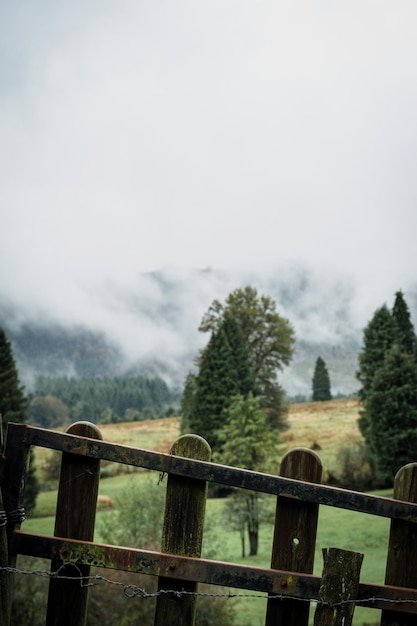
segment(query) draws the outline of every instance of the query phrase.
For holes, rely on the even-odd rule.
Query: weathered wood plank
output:
[[[324,566],[319,596],[320,602],[317,607],[314,619],[314,626],[351,626],[354,612],[355,604],[358,595],[360,572],[363,560],[363,554],[333,548],[323,549]]]
[[[19,436],[28,444],[60,450],[99,459],[107,460],[197,479],[291,498],[394,519],[417,522],[417,504],[343,489],[326,485],[310,484],[292,479],[201,461],[181,458],[167,454],[134,448],[122,445],[99,441],[94,441],[81,437],[73,436],[19,424],[8,424],[19,432]]]
[[[98,489],[100,474],[100,463],[98,459],[72,454],[65,452],[62,458],[54,535],[89,541],[93,541]],[[51,564],[51,572],[58,572],[69,579],[50,579],[46,626],[81,626],[86,623],[88,595],[89,587],[81,585],[79,580],[71,580],[71,578],[88,577],[90,573],[90,565],[64,565],[65,559],[54,559]],[[99,429],[94,425],[87,422],[78,422],[69,427],[67,432],[97,439],[101,436]]]
[[[146,574],[154,576],[164,576],[256,592],[264,592],[283,597],[318,599],[321,577],[312,575],[268,569],[258,567],[166,554],[158,552],[121,547],[56,537],[50,537],[16,531],[15,536],[15,546],[19,554],[48,559],[53,559],[106,568]],[[377,609],[384,608],[417,615],[417,589],[367,583],[359,583],[358,604]],[[397,600],[401,600],[401,604],[395,605]]]
[[[392,520],[391,524],[388,550],[385,583],[402,587],[417,588],[417,524],[399,520]],[[407,465],[400,469],[395,478],[394,487],[394,496],[399,499],[413,502],[417,502],[417,463]],[[401,614],[397,611],[383,610],[381,620],[381,626],[415,626],[416,618],[412,616]]]
[[[318,503],[305,502],[280,496],[277,500],[274,535],[271,563],[271,568],[311,574],[313,570],[318,516]],[[320,483],[322,475],[322,464],[318,456],[311,450],[298,448],[291,451],[282,458],[280,469],[280,475],[289,478],[311,482]],[[265,626],[307,626],[309,617],[309,602],[293,600],[278,600],[269,598],[267,608]]]
[[[179,477],[172,474],[168,478],[161,548],[161,552],[185,556],[200,557],[203,538],[203,531],[207,492],[207,482],[190,478]],[[176,591],[186,591],[191,594],[180,597],[171,594],[158,596],[156,605],[154,626],[193,626],[195,619],[196,597],[192,593],[197,591],[197,582],[183,581],[168,576],[160,576],[158,582],[158,590],[165,589]],[[173,445],[171,451],[173,455],[209,461],[211,456],[211,449],[207,442],[202,438],[196,435],[183,435]],[[172,564],[171,571],[176,567]]]

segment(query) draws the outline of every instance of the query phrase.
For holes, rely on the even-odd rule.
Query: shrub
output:
[[[373,465],[370,453],[367,447],[364,443],[360,442],[353,445],[340,448],[337,454],[337,466],[334,470],[329,472],[328,480],[329,484],[333,484],[344,488],[362,491],[370,490],[379,486],[377,482]]]

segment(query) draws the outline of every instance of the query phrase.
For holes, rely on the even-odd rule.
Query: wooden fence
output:
[[[382,609],[381,626],[409,626],[417,624],[417,464],[410,464],[401,469],[396,478],[393,499],[340,489],[320,484],[322,469],[318,456],[310,450],[296,449],[286,455],[281,463],[279,477],[210,463],[210,446],[201,438],[192,434],[180,437],[167,454],[104,442],[96,426],[85,422],[78,422],[62,433],[20,424],[9,424],[1,465],[0,540],[0,626],[9,626],[14,579],[19,575],[15,561],[19,554],[50,559],[51,565],[46,625],[82,626],[86,621],[91,566],[149,574],[159,578],[154,626],[191,626],[194,622],[198,582],[267,594],[266,626],[308,626],[310,602],[317,603],[314,619],[315,626],[349,626],[352,622],[355,604]],[[162,542],[160,552],[93,543],[93,538],[101,459],[153,470],[168,475]],[[208,482],[277,495],[276,516],[270,568],[252,567],[200,558]],[[362,555],[334,549],[324,549],[324,568],[322,577],[313,575],[313,567],[319,505],[325,505],[391,518],[385,585],[360,582]],[[19,528],[24,518],[23,501],[25,475],[31,445],[62,451],[62,458],[54,536],[43,536],[24,532]]]

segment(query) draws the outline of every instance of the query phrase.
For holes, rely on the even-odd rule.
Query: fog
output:
[[[0,57],[0,297],[3,309],[12,307],[15,328],[28,318],[104,330],[123,350],[128,360],[155,353],[174,364],[179,355],[193,353],[207,339],[195,329],[213,298],[221,299],[239,285],[251,283],[277,299],[278,308],[295,326],[297,337],[337,343],[341,334],[358,333],[375,310],[401,287],[414,303],[416,248],[417,83],[415,71],[417,6],[414,2],[297,0],[290,2],[230,0],[137,3],[127,0],[116,2],[13,3],[3,9],[0,30],[3,51]],[[155,281],[155,272],[170,278]]]

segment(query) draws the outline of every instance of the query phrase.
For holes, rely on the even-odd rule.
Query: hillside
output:
[[[289,406],[288,428],[281,436],[283,442],[282,453],[296,447],[316,448],[317,453],[322,461],[326,473],[334,467],[338,450],[342,447],[356,442],[362,439],[357,426],[358,413],[360,406],[357,400],[352,399],[348,400],[343,399],[326,402],[295,404]],[[179,435],[180,418],[174,417],[146,421],[106,425],[99,427],[105,440],[132,446],[164,452],[168,452],[173,442]]]

